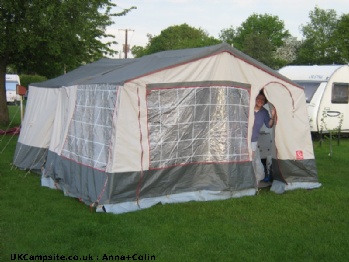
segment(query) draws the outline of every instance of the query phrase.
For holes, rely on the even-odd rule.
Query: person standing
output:
[[[263,91],[261,90],[256,98],[254,109],[254,123],[252,131],[251,143],[252,151],[253,166],[257,181],[263,180],[265,175],[264,172],[264,168],[260,159],[258,148],[258,139],[260,131],[264,123],[265,127],[271,128],[275,125],[276,117],[276,112],[274,107],[272,107],[271,112],[271,117],[269,114],[268,110],[263,106],[268,102],[265,96]]]

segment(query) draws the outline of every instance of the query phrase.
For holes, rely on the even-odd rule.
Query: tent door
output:
[[[287,122],[288,117],[292,118],[294,110],[294,102],[292,94],[287,87],[280,83],[275,82],[267,84],[264,88],[264,92],[269,104],[270,110],[275,107],[276,112],[277,116],[276,123],[273,128],[269,130],[272,142],[270,151],[272,160],[273,177],[279,180],[286,182],[282,174],[283,173],[278,164],[279,154],[279,150],[286,148],[291,148],[292,140],[292,135],[287,135],[289,131],[288,129],[289,125]]]

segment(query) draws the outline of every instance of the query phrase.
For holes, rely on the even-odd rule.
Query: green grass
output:
[[[314,142],[319,177],[322,187],[314,190],[297,190],[278,195],[266,189],[261,190],[257,196],[220,201],[202,202],[191,202],[178,204],[158,205],[145,210],[118,215],[103,213],[96,213],[84,204],[73,198],[65,197],[61,191],[40,187],[40,176],[13,168],[11,164],[17,137],[0,136],[0,150],[7,144],[6,148],[0,156],[0,249],[2,261],[10,261],[11,254],[52,255],[56,254],[65,255],[92,256],[95,261],[102,261],[103,255],[127,255],[140,254],[155,255],[157,261],[347,261],[349,256],[349,139],[343,139],[340,146],[333,146],[333,159],[328,158],[329,148],[328,140],[320,147],[318,142]]]

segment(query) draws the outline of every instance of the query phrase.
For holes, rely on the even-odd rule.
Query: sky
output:
[[[305,25],[310,22],[309,13],[317,7],[324,10],[332,9],[335,10],[338,16],[349,13],[349,0],[112,0],[112,2],[118,6],[112,12],[121,12],[124,8],[138,7],[124,16],[113,18],[114,24],[107,28],[107,33],[114,35],[118,44],[111,47],[122,54],[118,57],[123,59],[122,46],[125,42],[126,34],[127,29],[127,41],[130,46],[145,46],[148,42],[147,33],[155,36],[160,35],[161,31],[171,26],[178,25],[185,23],[194,28],[201,28],[210,35],[218,39],[221,30],[240,26],[247,18],[253,14],[266,14],[278,17],[285,24],[285,29],[289,30],[290,34],[296,37],[300,40],[302,35],[299,29],[301,25]],[[130,52],[127,57],[133,57]]]

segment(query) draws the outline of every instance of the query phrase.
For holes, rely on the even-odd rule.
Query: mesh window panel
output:
[[[249,92],[245,89],[226,86],[213,86],[209,87],[185,87],[168,89],[153,89],[147,97],[148,111],[148,124],[150,143],[150,167],[155,169],[178,165],[201,162],[234,162],[245,161],[249,160],[247,135],[249,107]]]
[[[111,138],[113,115],[117,98],[118,87],[107,85],[87,85],[83,86],[79,86],[77,92],[77,97],[76,106],[69,128],[67,138],[62,151],[62,156],[70,159],[78,163],[101,170],[105,170],[109,152],[109,146]]]

